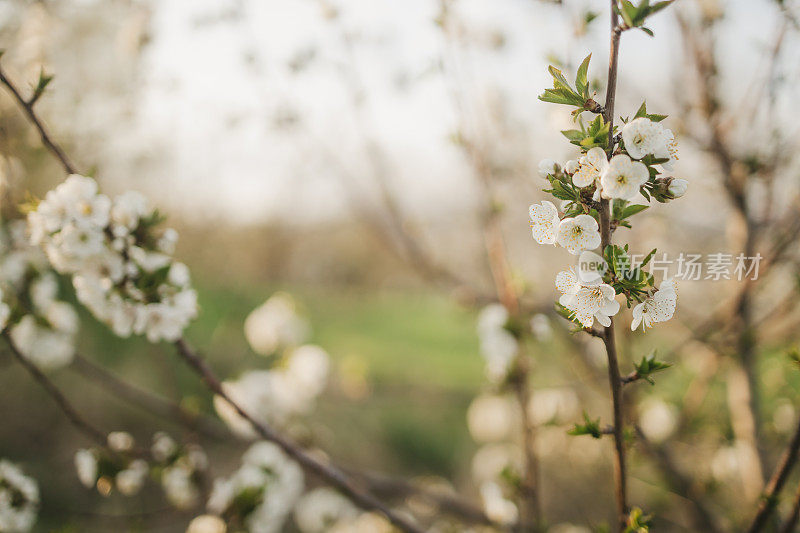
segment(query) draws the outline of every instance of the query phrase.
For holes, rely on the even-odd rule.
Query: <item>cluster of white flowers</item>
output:
[[[655,167],[671,170],[677,158],[677,149],[673,132],[646,115],[627,122],[622,129],[620,150],[609,160],[603,148],[597,146],[590,149],[577,160],[568,161],[563,167],[549,159],[542,161],[538,171],[554,185],[553,194],[565,199],[562,208],[567,214],[562,219],[555,205],[548,201],[530,205],[529,212],[533,237],[540,244],[559,244],[572,254],[581,256],[577,268],[560,272],[554,281],[561,294],[559,303],[570,313],[570,317],[585,327],[592,327],[595,321],[607,327],[620,309],[616,294],[624,291],[630,305],[632,298],[638,302],[633,311],[632,330],[641,325],[645,329],[658,322],[669,320],[674,314],[677,297],[674,282],[666,279],[658,290],[645,276],[635,287],[618,286],[613,276],[604,279],[605,259],[592,251],[601,245],[597,211],[600,198],[614,201],[614,216],[620,208],[620,218],[626,217],[621,211],[632,201],[648,201],[651,194],[664,201],[682,196],[689,186],[686,180],[671,178],[651,179],[651,170]],[[587,271],[583,264],[602,265],[598,271]],[[630,273],[636,269],[631,265],[624,265]]]
[[[54,268],[60,273],[71,275],[78,299],[100,320],[108,324],[117,335],[124,337],[144,333],[151,342],[177,340],[197,312],[197,296],[190,284],[189,269],[172,258],[178,234],[172,229],[159,230],[160,216],[143,195],[135,192],[127,192],[112,199],[100,193],[96,181],[87,177],[72,174],[66,181],[50,192],[28,216],[31,243],[42,247]]]
[[[283,525],[303,492],[304,486],[304,477],[301,468],[284,454],[276,444],[262,441],[254,444],[243,454],[241,467],[228,478],[219,478],[215,480],[207,505],[208,510],[213,514],[223,517],[230,523],[236,523],[252,533],[275,533],[282,530]]]
[[[40,249],[30,245],[25,234],[26,226],[24,219],[6,222],[0,221],[0,330],[7,328],[15,345],[22,355],[44,371],[64,367],[71,362],[75,352],[75,338],[79,322],[75,309],[67,303],[57,299],[59,290],[57,277],[50,267],[46,257]]]
[[[246,319],[244,325],[244,330],[246,338],[253,350],[260,355],[270,356],[284,349],[300,345],[308,339],[310,332],[310,327],[306,319],[299,315],[297,311],[297,305],[292,296],[286,293],[280,292],[273,295],[263,304],[251,312]]]
[[[180,446],[167,433],[159,432],[154,435],[150,453],[156,465],[156,471],[167,499],[172,505],[179,509],[189,509],[196,506],[201,497],[201,474],[208,468],[208,460],[206,454],[198,445],[192,444]]]
[[[36,521],[39,505],[39,489],[35,480],[25,475],[19,467],[3,458],[0,462],[0,532],[21,533],[31,531]]]
[[[281,426],[293,418],[309,413],[315,404],[316,399],[323,391],[327,383],[330,362],[328,354],[320,347],[313,345],[304,345],[291,350],[274,368],[267,370],[251,370],[244,373],[236,380],[223,382],[223,388],[233,401],[237,402],[248,414],[257,420]],[[220,417],[237,436],[246,439],[256,438],[257,434],[250,423],[240,415],[234,407],[219,395],[214,397],[214,407]]]
[[[146,481],[149,470],[149,464],[143,459],[130,457],[129,453],[133,450],[135,443],[134,439],[128,432],[111,432],[107,438],[107,448],[80,449],[75,454],[74,461],[79,481],[87,488],[95,488],[104,496],[109,495],[115,487],[120,494],[127,496],[132,496],[139,493]]]

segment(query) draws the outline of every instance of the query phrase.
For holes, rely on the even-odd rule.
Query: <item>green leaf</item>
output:
[[[648,355],[642,358],[642,359],[639,363],[634,365],[635,370],[641,380],[642,378],[652,385],[656,384],[651,376],[651,375],[657,372],[664,370],[674,365],[656,360],[656,352],[654,351]]]
[[[584,410],[583,415],[585,424],[577,424],[571,429],[567,433],[574,436],[585,435],[589,435],[596,439],[600,439],[602,436],[602,432],[600,428],[600,419],[593,420],[589,418],[588,414]]]
[[[585,132],[578,130],[562,130],[561,132],[566,138],[572,142],[579,142],[585,138]]]
[[[628,218],[643,211],[649,207],[648,205],[632,204],[634,205],[629,205],[622,209],[618,220],[623,220]]]
[[[575,84],[578,93],[582,95],[584,99],[589,99],[589,92],[587,76],[588,76],[588,68],[591,57],[591,52],[583,61],[579,67],[577,72]]]

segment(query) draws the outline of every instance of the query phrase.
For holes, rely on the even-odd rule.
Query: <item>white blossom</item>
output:
[[[613,157],[601,178],[602,194],[603,198],[614,198],[628,200],[633,200],[640,192],[640,188],[649,180],[649,172],[646,166],[642,163],[638,161],[633,161],[628,155],[620,154]]]
[[[584,250],[589,250],[597,248],[601,243],[601,239],[598,222],[592,216],[585,214],[581,214],[574,217],[562,219],[558,229],[557,239],[558,243],[570,253],[574,255],[578,255]]]
[[[655,323],[664,322],[672,318],[677,305],[677,294],[676,285],[673,280],[664,280],[656,293],[634,307],[632,313],[633,319],[631,325],[631,330],[635,330],[641,324],[644,331]]]
[[[615,315],[619,311],[620,305],[615,299],[615,290],[609,285],[602,283],[587,283],[580,281],[574,270],[560,272],[556,278],[556,287],[563,293],[558,302],[571,312],[584,327],[591,327],[596,319],[602,326],[610,326],[610,317]]]
[[[178,340],[188,324],[197,314],[197,296],[190,286],[190,275],[186,266],[173,260],[171,255],[177,236],[173,230],[156,231],[155,227],[161,219],[141,194],[130,191],[118,196],[113,201],[98,192],[97,185],[91,178],[73,175],[49,193],[28,218],[32,242],[41,245],[53,267],[60,273],[71,275],[78,299],[99,319],[109,325],[116,335],[127,337],[134,333],[145,335],[150,342]]]
[[[663,127],[659,122],[655,122],[645,117],[640,117],[631,121],[622,128],[622,136],[626,151],[634,159],[641,159],[647,155],[652,155],[659,159],[668,159],[669,161],[662,166],[667,169],[671,169],[674,162],[677,158],[677,149],[673,132]]]
[[[469,432],[475,441],[482,442],[502,441],[514,434],[519,418],[519,413],[515,403],[510,398],[503,396],[484,395],[474,398],[467,411],[467,419]]]
[[[486,375],[492,382],[499,382],[506,376],[518,350],[518,342],[512,333],[505,328],[510,317],[505,307],[498,303],[493,303],[483,308],[479,314],[477,328],[481,353],[486,362]]]
[[[557,240],[557,233],[560,222],[558,211],[554,204],[546,200],[538,204],[534,204],[529,207],[530,225],[532,230],[532,234],[537,243],[542,244],[555,244]]]
[[[609,164],[607,156],[604,150],[599,147],[593,147],[584,155],[579,160],[579,167],[572,177],[573,184],[578,187],[587,187],[599,180],[607,168]]]
[[[193,479],[194,470],[182,462],[179,462],[174,465],[170,466],[164,468],[161,474],[161,483],[168,501],[174,506],[179,509],[189,509],[195,506],[200,497],[200,492],[196,484]]]
[[[147,462],[141,459],[136,459],[130,463],[127,467],[116,474],[115,481],[116,486],[120,493],[126,496],[131,496],[137,494],[141,489],[145,482],[148,471],[148,466]]]
[[[514,524],[518,518],[518,510],[514,502],[504,496],[500,485],[496,482],[491,481],[483,483],[480,488],[480,493],[484,509],[489,518],[505,525]]]
[[[227,533],[227,524],[220,518],[213,515],[206,514],[194,518],[190,523],[185,533]]]
[[[305,341],[310,332],[310,328],[306,320],[298,315],[294,299],[286,293],[276,293],[263,304],[251,312],[245,321],[244,327],[245,337],[255,352],[265,356],[271,355],[283,348],[298,345]]]
[[[79,481],[87,488],[93,488],[97,480],[98,470],[98,462],[97,457],[93,451],[88,449],[79,449],[74,456],[74,461]]]
[[[327,487],[322,487],[313,490],[304,495],[295,506],[294,515],[295,522],[301,533],[327,533],[336,527],[343,528],[359,515],[358,509],[346,498],[336,491]]]
[[[36,520],[39,506],[39,489],[35,480],[25,475],[19,467],[3,458],[0,462],[0,532],[21,533],[31,531]]]
[[[134,438],[130,433],[122,431],[108,433],[107,440],[110,449],[119,452],[126,452],[132,450],[135,443]]]
[[[280,531],[289,513],[301,495],[304,487],[304,478],[301,468],[293,461],[289,459],[277,445],[262,441],[251,446],[242,457],[242,466],[228,478],[220,478],[215,480],[207,506],[210,511],[216,514],[224,514],[238,495],[247,490],[253,499],[254,509],[242,518],[248,531],[256,533],[276,533]]]

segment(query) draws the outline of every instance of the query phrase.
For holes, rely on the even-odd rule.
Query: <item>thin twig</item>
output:
[[[67,174],[76,174],[75,166],[70,162],[64,151],[52,140],[47,130],[35,111],[34,108],[38,96],[32,98],[27,100],[23,97],[17,88],[6,75],[0,66],[0,81],[9,91],[18,103],[29,120],[36,128],[43,144],[60,162]]]
[[[613,317],[610,325],[604,328],[602,336],[608,359],[608,371],[613,407],[615,492],[617,507],[617,530],[623,531],[627,522],[628,510],[627,498],[625,444],[623,435],[624,425],[622,386],[614,333]],[[619,50],[621,30],[618,26],[618,17],[615,9],[617,0],[611,0],[611,33],[607,89],[604,110],[604,119],[609,128],[608,149],[609,156],[614,150],[613,129],[615,98],[617,79]],[[612,235],[611,228],[611,214],[610,201],[602,198],[600,212],[601,250],[611,244]]]
[[[372,510],[381,513],[395,526],[408,533],[421,533],[425,531],[408,518],[392,510],[371,494],[356,484],[342,471],[333,465],[324,463],[311,455],[264,423],[258,421],[251,416],[225,392],[220,381],[208,365],[188,344],[183,338],[174,343],[179,355],[202,379],[211,392],[219,396],[231,405],[237,413],[248,421],[262,438],[274,443],[301,465],[322,478],[343,492],[358,506],[366,510]]]
[[[214,418],[198,413],[191,412],[180,405],[154,393],[147,391],[129,383],[104,367],[84,356],[76,354],[70,369],[108,391],[116,397],[142,409],[147,412],[164,419],[171,420],[214,439],[221,440],[229,439],[230,435]]]
[[[748,530],[748,533],[755,533],[761,531],[765,525],[770,515],[774,510],[777,498],[794,466],[797,461],[800,450],[800,420],[793,436],[793,437],[782,455],[772,475],[765,488],[755,516],[751,525]]]
[[[85,435],[102,447],[107,446],[107,434],[95,427],[83,418],[78,411],[67,399],[64,395],[48,377],[24,356],[19,350],[7,332],[3,332],[2,335],[9,347],[11,352],[16,359],[46,391],[53,399],[72,424]]]

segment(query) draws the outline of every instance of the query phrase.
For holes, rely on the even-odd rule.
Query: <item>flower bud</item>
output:
[[[670,182],[668,188],[669,193],[671,194],[673,198],[679,198],[683,196],[686,192],[688,188],[688,181],[684,179],[674,178]]]
[[[575,173],[579,168],[579,164],[578,161],[574,160],[569,160],[565,165],[565,171],[566,173],[571,175]]]
[[[548,175],[556,173],[560,170],[558,163],[551,159],[543,159],[539,164],[539,173],[541,177],[546,179]]]

